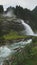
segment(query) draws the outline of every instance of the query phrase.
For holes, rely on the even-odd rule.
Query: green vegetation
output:
[[[22,20],[29,21],[29,23],[27,22],[25,23],[28,23],[36,32],[37,28],[37,5],[31,12],[30,10],[26,8],[24,10],[24,8],[20,6],[16,6],[16,8],[12,7],[10,7],[9,6],[5,12],[6,14],[8,12],[10,8],[11,8],[12,11],[13,9],[15,16],[16,14],[17,18],[24,19]],[[3,13],[4,11],[3,7],[4,6],[0,5],[0,13]],[[1,16],[1,15],[0,14],[0,16]],[[7,17],[6,16],[6,18],[7,18]]]
[[[13,31],[8,34],[3,36],[5,40],[14,40],[17,39],[15,40],[20,39],[27,38],[27,36],[20,35],[15,31]]]
[[[3,5],[0,5],[0,13],[3,13],[4,11]]]
[[[17,23],[12,20],[13,21],[7,21],[7,19],[3,17],[0,17],[0,41],[1,39],[4,40],[2,39],[7,40],[12,40],[25,38],[27,37],[19,34],[19,30],[23,29],[19,26],[19,27],[17,26],[20,24],[14,25]],[[5,20],[7,23],[4,23]]]
[[[33,9],[35,10],[30,11],[30,10],[26,8],[24,10],[24,8],[20,6],[16,6],[15,10],[14,11],[18,18],[20,18],[26,21],[26,23],[28,23],[27,21],[29,21],[29,25],[36,31],[37,29],[37,6]]]
[[[5,62],[9,64],[10,62],[11,64],[12,65],[37,65],[37,45],[33,45],[37,43],[35,41],[34,43],[34,39],[31,44],[27,44],[23,49],[21,47],[20,50],[16,51],[18,52],[16,53],[13,55],[12,55],[10,59],[12,60],[10,61],[12,62],[8,61]],[[35,37],[34,36],[34,38],[35,38]],[[36,38],[37,38],[37,37],[36,36]]]
[[[8,64],[4,64],[4,65],[9,65],[9,62],[11,63],[11,65],[37,65],[37,37],[27,36],[26,35],[24,36],[24,35],[19,34],[19,31],[21,31],[22,30],[22,26],[21,25],[19,25],[19,23],[15,22],[15,20],[11,18],[11,19],[7,17],[4,17],[0,14],[0,42],[2,44],[2,41],[5,40],[7,41],[8,40],[9,41],[9,40],[30,39],[32,38],[32,43],[31,44],[28,44],[23,49],[21,48],[17,50],[17,53],[14,54],[14,55],[11,56],[11,59],[8,61],[5,62],[8,63]],[[33,29],[37,31],[37,11],[35,12],[35,9],[33,11],[31,11],[27,9],[23,9],[22,7],[19,6],[16,6],[16,8],[13,8],[14,9],[14,12],[17,17],[18,18],[25,20],[25,21],[29,21],[29,23]],[[4,10],[3,10],[3,6],[0,5],[0,13],[3,13]],[[37,10],[37,7],[36,10]],[[35,14],[36,13],[36,14]],[[28,23],[28,22],[27,23]]]
[[[15,61],[11,64],[14,65],[37,65],[37,45],[34,46],[35,43],[36,45],[36,41],[34,44],[33,42],[30,44],[28,44],[24,47],[26,48],[21,49],[21,51],[16,53],[15,56]]]

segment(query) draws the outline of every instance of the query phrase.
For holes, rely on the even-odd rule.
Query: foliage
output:
[[[14,65],[37,65],[37,46],[32,46],[33,43],[29,44],[28,43],[24,49],[21,49],[21,51],[16,53],[15,55],[15,59],[13,63],[11,64]],[[36,42],[35,41],[35,43],[36,43]]]
[[[4,11],[3,5],[0,5],[0,13],[3,13]]]
[[[33,9],[31,12],[29,9],[25,8],[24,10],[23,7],[19,6],[16,6],[15,11],[15,15],[16,13],[17,17],[27,21],[30,21],[28,22],[30,23],[26,22],[27,23],[35,30],[36,29],[37,31],[37,13],[36,15],[37,11],[37,8],[35,8],[35,14]]]
[[[9,40],[20,39],[27,38],[27,36],[20,35],[15,31],[14,31],[10,32],[10,33],[3,36],[5,40]]]

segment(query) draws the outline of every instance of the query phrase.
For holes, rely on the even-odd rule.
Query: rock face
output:
[[[18,6],[16,6],[15,11],[15,15],[16,13],[17,17],[22,19],[25,20],[30,21],[28,23],[32,28],[35,32],[37,29],[37,5],[34,10],[30,11],[30,10],[26,8],[24,10],[22,7]],[[26,23],[27,23],[27,22],[26,21]]]
[[[4,34],[9,32],[9,31],[13,30],[19,32],[17,31],[22,31],[24,28],[22,24],[21,24],[19,19],[15,19],[17,20],[13,20],[9,21],[11,20],[6,20],[2,21],[1,28],[2,26],[2,31]]]
[[[34,12],[37,16],[37,6],[33,9],[33,14]]]
[[[3,12],[3,16],[8,18],[9,17],[16,18],[16,17],[24,20],[25,21],[25,20],[30,22],[26,22],[26,23],[30,25],[35,32],[37,29],[37,6],[35,7],[36,8],[31,11],[28,9],[27,8],[23,9],[22,7],[18,6],[16,6],[16,8],[9,6],[11,7],[8,7],[6,11]],[[10,19],[9,18],[9,20],[10,20]]]
[[[16,18],[17,17],[24,20],[25,21],[25,20],[30,22],[26,22],[27,23],[31,26],[34,31],[37,31],[37,6],[31,11],[28,9],[27,8],[23,9],[22,7],[18,6],[16,6],[16,8],[9,6],[11,7],[8,7],[6,11],[4,11],[3,6],[0,5],[0,12],[4,14],[2,15],[5,17],[9,17]],[[1,12],[1,11],[2,11],[3,12]],[[0,14],[0,16],[1,16],[1,15]]]

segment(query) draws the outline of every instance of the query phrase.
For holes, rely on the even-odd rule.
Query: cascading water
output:
[[[16,17],[13,11],[14,10],[11,10],[3,14],[4,17],[10,17],[15,18]]]
[[[0,65],[3,65],[3,62],[6,58],[7,57],[10,55],[11,51],[10,49],[5,46],[1,46],[3,47],[0,47]]]
[[[4,60],[8,60],[8,57],[10,57],[10,55],[15,53],[16,51],[17,53],[17,48],[21,48],[20,47],[22,48],[27,44],[32,42],[32,39],[30,39],[26,41],[23,41],[16,43],[9,45],[0,47],[0,65],[3,65]],[[16,50],[15,51],[15,49],[16,49]]]
[[[26,35],[34,35],[34,33],[30,26],[27,24],[22,20],[21,21],[21,22],[25,29],[24,31]]]

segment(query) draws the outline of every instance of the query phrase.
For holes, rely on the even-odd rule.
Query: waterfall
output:
[[[21,21],[21,22],[24,27],[25,31],[24,31],[26,35],[34,35],[34,33],[31,27],[22,20]]]
[[[16,16],[13,11],[14,10],[11,10],[3,14],[4,17],[10,17],[15,18]]]

